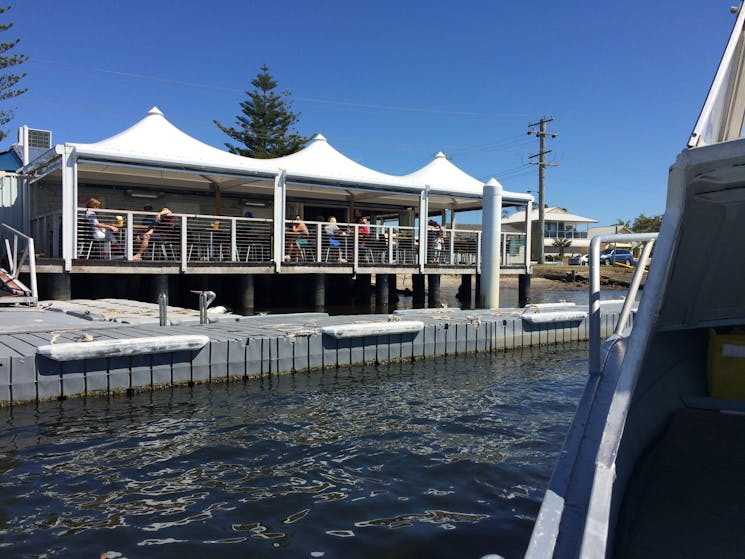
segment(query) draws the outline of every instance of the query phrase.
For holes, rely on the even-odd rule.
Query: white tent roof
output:
[[[431,193],[442,196],[481,198],[484,184],[449,162],[443,153],[438,153],[432,161],[415,172],[401,176],[382,173],[366,167],[350,159],[331,146],[321,134],[316,135],[305,148],[293,154],[273,159],[255,159],[233,154],[206,144],[190,136],[171,124],[157,107],[153,107],[143,119],[120,133],[95,143],[71,143],[66,145],[74,147],[80,159],[142,164],[152,167],[167,166],[183,169],[191,167],[209,171],[242,174],[270,178],[285,170],[289,181],[343,184],[374,188],[378,187],[417,192],[429,186]],[[47,163],[49,152],[24,168],[26,172]],[[504,199],[527,201],[530,197],[524,194],[504,192]]]
[[[276,173],[279,168],[269,160],[258,160],[250,159],[215,148],[199,141],[178,129],[169,122],[157,107],[153,107],[144,118],[129,128],[113,136],[95,143],[86,144],[78,143],[68,144],[75,147],[80,156],[107,156],[119,159],[133,159],[167,163],[205,165],[211,167],[222,167],[234,170],[257,171]]]
[[[288,177],[340,180],[347,182],[361,182],[369,184],[402,186],[420,190],[422,186],[403,177],[381,173],[366,167],[350,159],[331,146],[323,135],[317,133],[305,148],[295,153],[271,160],[279,168],[286,170]]]
[[[564,209],[559,207],[549,207],[544,209],[544,221],[558,221],[570,223],[597,223],[597,220],[576,215],[568,212]],[[508,217],[502,219],[502,224],[517,223],[525,223],[525,210],[516,212]],[[537,208],[534,208],[531,213],[531,221],[539,221],[539,212]]]
[[[481,195],[483,191],[483,183],[466,173],[449,161],[444,153],[438,152],[432,161],[416,171],[402,177],[418,184],[429,185],[432,191],[449,193],[454,192]]]

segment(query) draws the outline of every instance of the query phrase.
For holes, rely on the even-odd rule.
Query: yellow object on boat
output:
[[[708,391],[710,396],[717,398],[745,400],[745,335],[740,331],[729,333],[719,333],[713,329],[709,329],[708,366],[707,374],[708,378]]]

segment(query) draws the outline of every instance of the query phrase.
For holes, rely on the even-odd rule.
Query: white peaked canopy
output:
[[[169,122],[157,107],[153,107],[142,120],[125,130],[113,136],[95,143],[74,143],[68,144],[76,149],[79,157],[95,156],[119,159],[127,161],[133,160],[154,163],[190,164],[213,168],[259,171],[274,173],[278,168],[269,160],[260,160],[250,159],[215,148],[197,140],[180,130]]]
[[[331,146],[322,134],[316,134],[305,148],[293,154],[270,160],[276,164],[278,168],[284,169],[287,173],[288,178],[309,179],[313,178],[324,181],[333,180],[341,180],[345,182],[356,182],[377,185],[395,185],[414,189],[418,189],[419,185],[402,177],[385,174],[368,168],[350,159]]]
[[[416,171],[402,177],[416,183],[428,185],[433,192],[444,193],[454,192],[481,195],[484,183],[467,174],[448,160],[444,153],[438,152],[432,161]]]
[[[483,188],[485,183],[471,176],[452,163],[443,152],[438,152],[432,161],[416,171],[401,177],[417,184],[429,187],[431,193],[440,196],[460,196],[464,195],[481,198],[483,193]],[[503,191],[502,198],[504,202],[510,203],[525,204],[528,200],[532,200],[531,196],[527,194]],[[492,178],[491,180],[499,182]]]
[[[174,188],[201,190],[218,187],[224,192],[243,192],[248,186],[255,192],[263,191],[268,195],[273,191],[275,178],[282,175],[292,189],[321,199],[318,189],[334,186],[346,189],[376,191],[381,202],[402,203],[406,200],[396,198],[415,196],[426,190],[439,201],[434,205],[440,207],[469,208],[480,207],[483,183],[459,169],[441,153],[421,169],[404,176],[392,175],[373,170],[350,159],[331,146],[323,135],[317,134],[305,148],[293,154],[273,159],[257,159],[240,156],[208,145],[190,136],[171,124],[157,107],[153,107],[143,119],[118,134],[94,143],[70,143],[59,145],[25,167],[21,170],[35,178],[46,176],[61,168],[51,163],[65,153],[75,158],[78,176],[91,182]],[[525,203],[531,198],[527,194],[504,192],[503,201]]]

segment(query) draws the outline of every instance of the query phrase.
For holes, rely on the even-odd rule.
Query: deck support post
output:
[[[369,309],[371,304],[372,294],[372,274],[357,274],[354,287],[354,301],[355,305],[365,305]]]
[[[441,306],[441,291],[440,287],[441,283],[441,276],[438,274],[428,274],[427,279],[428,287],[427,291],[428,297],[428,306],[431,308],[436,308]]]
[[[376,312],[380,312],[384,313],[387,312],[390,299],[389,292],[389,274],[376,274],[375,283],[375,304]]]
[[[67,272],[57,273],[47,274],[47,282],[49,294],[49,299],[67,301],[71,300],[71,274]]]
[[[318,312],[324,312],[326,301],[325,295],[326,287],[326,275],[321,273],[317,274],[313,274],[313,298],[314,310]]]
[[[397,304],[399,301],[397,286],[397,274],[388,274],[387,284],[388,286],[388,302],[392,304]]]
[[[530,292],[531,286],[531,274],[520,274],[518,278],[518,305],[520,308],[525,307],[531,302]]]
[[[241,314],[246,315],[250,315],[254,314],[255,306],[255,289],[254,276],[251,274],[245,274],[241,276],[241,292],[240,296],[241,308]]]
[[[467,309],[471,307],[472,301],[472,278],[471,274],[461,274],[461,281],[460,285],[458,289],[458,298],[460,302],[462,307]]]
[[[167,298],[169,295],[169,278],[168,274],[155,274],[152,278],[151,287],[150,300],[158,304],[160,294],[165,293]]]
[[[416,308],[420,308],[424,307],[425,299],[425,278],[424,274],[413,274],[412,277],[413,299],[413,306]]]

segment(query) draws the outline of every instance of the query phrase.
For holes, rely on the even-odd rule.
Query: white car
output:
[[[569,260],[569,265],[581,265],[585,266],[588,265],[589,259],[589,255],[585,254],[581,255],[576,255],[572,256]]]

